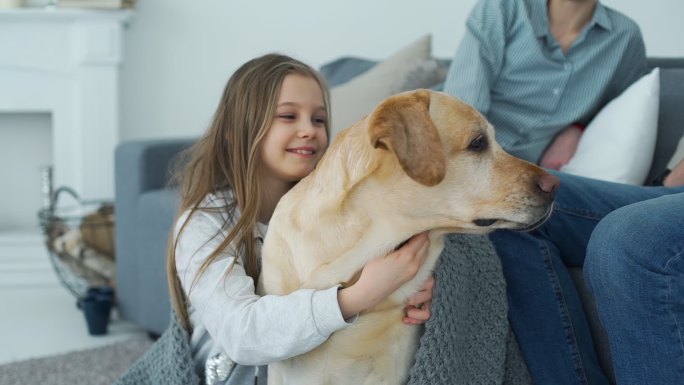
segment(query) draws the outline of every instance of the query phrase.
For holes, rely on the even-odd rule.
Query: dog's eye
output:
[[[486,138],[482,135],[480,135],[471,141],[468,147],[469,150],[476,151],[482,151],[486,148],[487,144]]]

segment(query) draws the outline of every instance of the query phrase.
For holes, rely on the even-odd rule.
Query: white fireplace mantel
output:
[[[114,149],[119,139],[119,70],[122,60],[122,34],[133,14],[128,10],[96,11],[68,9],[28,9],[0,10],[0,113],[49,113],[51,117],[53,164],[53,182],[56,187],[69,186],[86,199],[111,199],[113,195],[113,165]]]

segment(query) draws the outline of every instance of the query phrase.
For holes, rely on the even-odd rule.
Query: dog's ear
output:
[[[407,175],[423,185],[432,186],[441,182],[446,172],[446,160],[437,130],[429,114],[430,94],[428,90],[420,90],[396,95],[386,99],[372,112],[369,118],[369,131],[371,143],[374,148],[382,148],[393,152]]]

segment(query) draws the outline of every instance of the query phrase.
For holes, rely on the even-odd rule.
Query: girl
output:
[[[265,383],[265,365],[310,351],[322,343],[334,332],[351,324],[359,312],[377,304],[414,276],[426,255],[429,244],[426,234],[416,235],[400,249],[367,265],[356,283],[344,289],[337,285],[326,290],[301,289],[284,296],[259,296],[254,293],[260,267],[260,250],[270,218],[279,199],[296,183],[313,170],[327,148],[329,128],[329,97],[324,81],[317,72],[305,64],[283,55],[270,54],[246,62],[229,80],[208,131],[189,152],[189,159],[181,175],[181,208],[167,258],[169,284],[174,308],[185,328],[190,332],[195,370],[210,383],[240,384],[245,383]],[[419,324],[428,320],[433,279],[409,301],[405,323]]]

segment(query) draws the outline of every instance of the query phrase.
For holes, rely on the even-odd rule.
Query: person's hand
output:
[[[674,187],[684,185],[684,160],[681,160],[667,176],[663,181],[663,185],[669,187]]]
[[[540,161],[540,166],[548,169],[559,170],[568,163],[575,153],[582,133],[581,129],[575,125],[571,125],[559,133],[545,151]]]
[[[434,276],[431,275],[422,285],[418,292],[409,297],[406,303],[406,315],[403,320],[404,323],[416,325],[425,323],[430,318],[431,314],[430,309],[435,281]]]
[[[338,299],[342,315],[346,319],[362,311],[380,303],[405,283],[414,278],[419,269],[425,260],[430,243],[426,232],[412,237],[406,244],[384,257],[376,258],[365,265],[357,282],[350,286],[338,291]]]

